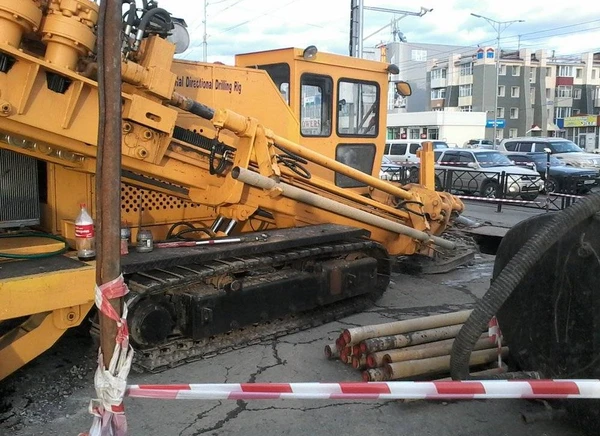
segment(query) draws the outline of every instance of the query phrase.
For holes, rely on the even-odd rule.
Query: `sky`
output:
[[[512,24],[501,33],[501,47],[507,49],[525,48],[555,50],[556,55],[576,55],[591,51],[600,51],[600,2],[589,0],[572,0],[553,4],[548,0],[504,0],[500,1],[478,0],[398,0],[392,1],[364,0],[365,7],[379,7],[418,12],[421,6],[434,9],[422,17],[407,16],[398,22],[398,27],[408,42],[474,46],[481,45],[495,45],[496,32],[487,21],[469,15],[473,13],[483,15],[498,21],[525,20],[525,22]],[[321,52],[348,54],[350,11],[350,0],[208,0],[207,15],[208,61],[234,64],[234,54],[295,46],[302,48],[315,44]],[[159,6],[171,12],[173,16],[185,19],[191,36],[191,48],[177,57],[189,60],[202,60],[203,20],[203,0],[158,0]],[[364,51],[370,51],[379,43],[393,41],[391,25],[377,32],[399,15],[368,10],[364,12],[364,36],[375,35],[364,41]]]

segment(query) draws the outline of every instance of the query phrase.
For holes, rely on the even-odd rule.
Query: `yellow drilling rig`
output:
[[[177,60],[173,57],[185,42],[185,23],[151,1],[123,1],[121,193],[121,225],[135,239],[150,230],[155,244],[153,251],[137,252],[133,246],[121,257],[121,269],[130,291],[126,298],[131,339],[136,351],[136,364],[148,370],[157,370],[269,336],[280,335],[359,310],[387,289],[393,256],[419,254],[434,255],[438,249],[453,249],[454,243],[440,236],[464,205],[455,196],[433,190],[433,152],[427,144],[421,152],[420,183],[400,185],[378,178],[384,147],[390,72],[398,71],[395,65],[319,52],[313,45],[304,50],[292,48],[237,55],[234,66]],[[0,380],[45,351],[69,328],[80,325],[89,314],[94,302],[95,260],[78,260],[75,249],[75,219],[83,202],[95,218],[95,202],[103,193],[95,191],[98,124],[99,120],[96,33],[99,5],[89,0],[0,0],[0,265]],[[408,96],[411,87],[401,81],[393,87]]]

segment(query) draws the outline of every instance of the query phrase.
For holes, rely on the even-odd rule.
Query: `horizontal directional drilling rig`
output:
[[[421,152],[420,182],[406,185],[380,180],[379,175],[386,132],[386,113],[390,64],[318,52],[314,46],[237,55],[234,66],[174,60],[175,53],[185,50],[186,26],[152,1],[123,2],[122,91],[122,158],[121,181],[121,225],[134,241],[151,233],[155,248],[136,251],[132,245],[121,259],[122,271],[130,291],[126,298],[131,339],[137,350],[136,364],[148,370],[158,370],[230,348],[331,320],[360,309],[386,291],[393,256],[418,254],[433,255],[438,249],[453,249],[454,243],[440,236],[464,205],[457,198],[433,189],[433,150],[426,144]],[[98,4],[89,0],[0,0],[0,217],[2,261],[0,275],[0,380],[48,349],[66,330],[82,323],[93,306],[96,262],[76,258],[74,220],[84,202],[93,218],[100,193],[95,191],[98,122],[98,96],[96,38]]]

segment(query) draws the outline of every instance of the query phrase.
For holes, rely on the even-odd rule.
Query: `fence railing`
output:
[[[561,210],[569,206],[587,193],[593,188],[599,185],[600,180],[595,178],[576,176],[567,176],[549,181],[544,181],[540,176],[517,174],[505,171],[500,172],[460,168],[444,168],[435,170],[435,190],[449,192],[463,199],[492,203],[497,205],[497,211],[501,212],[503,204],[508,204],[526,207],[550,210]],[[418,183],[419,177],[419,171],[414,164],[397,164],[399,165],[381,167],[381,178],[402,184]]]

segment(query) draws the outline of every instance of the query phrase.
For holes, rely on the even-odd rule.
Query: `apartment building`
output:
[[[575,57],[556,57],[543,50],[532,51],[528,49],[500,52],[498,74],[498,85],[496,89],[496,53],[493,47],[481,47],[468,54],[452,54],[442,59],[432,59],[428,61],[427,88],[430,95],[429,110],[443,111],[486,112],[486,139],[493,139],[493,120],[497,119],[497,138],[531,135],[546,136],[566,136],[565,121],[575,116],[600,114],[600,53],[588,53]],[[594,148],[598,148],[598,139],[596,135]],[[494,108],[497,94],[498,107]],[[567,122],[567,126],[578,123]]]

